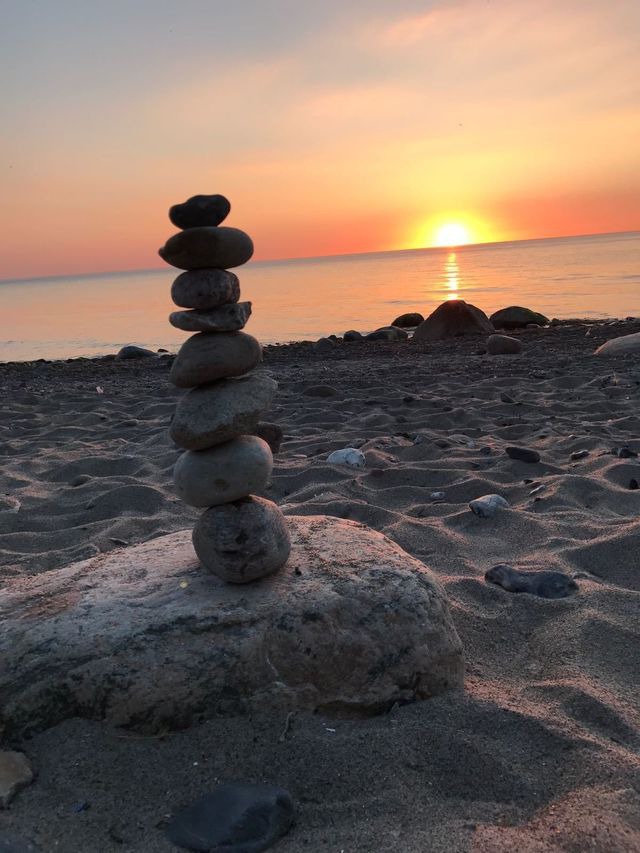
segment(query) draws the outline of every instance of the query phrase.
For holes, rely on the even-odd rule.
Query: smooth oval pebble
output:
[[[204,195],[200,194],[191,197],[185,202],[173,205],[169,211],[169,218],[174,225],[181,229],[186,229],[203,226],[217,226],[228,216],[231,206],[227,198],[220,194]]]
[[[169,317],[170,323],[175,327],[188,332],[212,332],[235,331],[241,330],[246,324],[251,314],[252,303],[247,301],[221,305],[209,310],[187,310],[172,312]]]
[[[251,237],[239,229],[222,226],[220,227],[199,227],[181,231],[169,238],[159,252],[163,260],[176,267],[186,270],[209,268],[226,268],[239,266],[245,263],[252,257],[254,249]]]
[[[180,349],[173,363],[168,379],[177,387],[186,388],[205,384],[224,378],[244,375],[258,365],[262,357],[262,350],[260,344],[253,336],[240,332],[224,332],[220,333],[197,333],[186,340]]]
[[[357,468],[364,468],[366,465],[366,459],[363,453],[359,450],[355,448],[344,448],[332,452],[327,458],[327,462],[331,464],[341,464]]]
[[[256,436],[244,435],[227,442],[202,451],[187,451],[178,459],[173,472],[174,484],[179,497],[186,503],[195,507],[207,507],[235,501],[265,488],[269,481],[273,466],[273,457],[268,444]]]
[[[188,450],[200,450],[220,444],[242,434],[253,433],[263,412],[269,409],[277,389],[277,383],[267,375],[250,375],[225,380],[189,390],[178,403],[170,428],[170,436],[176,444]]]
[[[270,575],[283,566],[289,557],[291,545],[285,517],[275,503],[253,495],[238,501],[208,508],[200,517],[193,530],[193,545],[200,562],[206,570],[228,582],[242,584]]]
[[[490,494],[476,499],[469,502],[469,506],[474,514],[482,518],[488,518],[494,516],[500,508],[508,507],[508,503],[506,499],[499,495],[495,494]]]
[[[239,278],[232,272],[222,269],[202,269],[184,272],[174,280],[171,290],[171,297],[174,303],[180,307],[199,310],[209,310],[230,303],[237,303],[240,296]]]

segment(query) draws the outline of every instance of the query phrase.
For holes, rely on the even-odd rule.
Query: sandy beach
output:
[[[273,850],[348,853],[447,851],[599,851],[613,853],[640,851],[639,733],[640,479],[640,368],[634,358],[593,357],[596,347],[611,338],[640,331],[640,320],[567,323],[513,333],[524,345],[520,355],[489,356],[480,337],[435,343],[383,342],[340,344],[327,355],[306,344],[265,348],[263,368],[280,383],[269,418],[285,430],[267,496],[289,515],[328,515],[359,521],[384,534],[434,571],[446,589],[466,660],[465,688],[360,721],[306,713],[206,719],[184,731],[149,735],[111,727],[100,720],[74,719],[7,746],[27,753],[37,777],[0,816],[0,827],[14,830],[47,852],[173,851],[162,830],[170,813],[222,780],[263,780],[289,788],[297,807],[296,826]],[[179,454],[166,432],[180,392],[168,383],[171,355],[137,361],[89,360],[0,364],[3,405],[0,415],[0,576],[6,580],[39,573],[192,526],[198,513],[177,499],[171,470]],[[499,562],[526,570],[558,570],[577,580],[578,593],[558,601],[511,593],[484,580],[484,572]],[[478,518],[469,510],[468,501],[496,492],[510,504],[493,518]],[[332,450],[358,447],[367,459],[360,471],[326,462]],[[541,460],[531,465],[505,455],[507,444],[538,450]]]

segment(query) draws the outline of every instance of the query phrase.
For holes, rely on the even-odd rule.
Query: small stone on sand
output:
[[[499,564],[488,570],[485,574],[485,579],[489,582],[501,586],[508,592],[527,593],[550,599],[564,598],[577,591],[578,586],[574,580],[561,572],[551,571],[543,571],[535,572],[518,570],[506,564]]]

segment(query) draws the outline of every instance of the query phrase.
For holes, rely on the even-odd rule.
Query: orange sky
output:
[[[257,258],[308,256],[432,245],[442,222],[462,222],[474,240],[497,240],[640,229],[640,50],[640,4],[635,0],[565,0],[468,0],[449,2],[327,0],[322,4],[302,4],[291,0],[220,2],[145,0],[81,6],[68,0],[36,8],[14,0],[4,23],[3,74],[10,95],[3,108],[0,278],[158,267],[157,248],[173,230],[165,214],[169,205],[197,192],[224,192],[232,201],[230,224],[245,228],[254,238]]]

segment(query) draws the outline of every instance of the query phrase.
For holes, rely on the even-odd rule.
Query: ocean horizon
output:
[[[473,244],[453,249],[431,248],[253,261],[235,271],[241,279],[242,299],[253,301],[253,315],[246,329],[266,344],[312,339],[353,328],[365,332],[390,323],[400,313],[417,310],[426,316],[445,299],[462,298],[489,313],[510,304],[523,304],[554,318],[640,316],[640,230],[612,233]],[[0,280],[3,309],[0,333],[0,362],[104,355],[129,344],[176,350],[186,335],[168,324],[167,315],[175,308],[169,296],[171,282],[181,272],[171,267]]]

